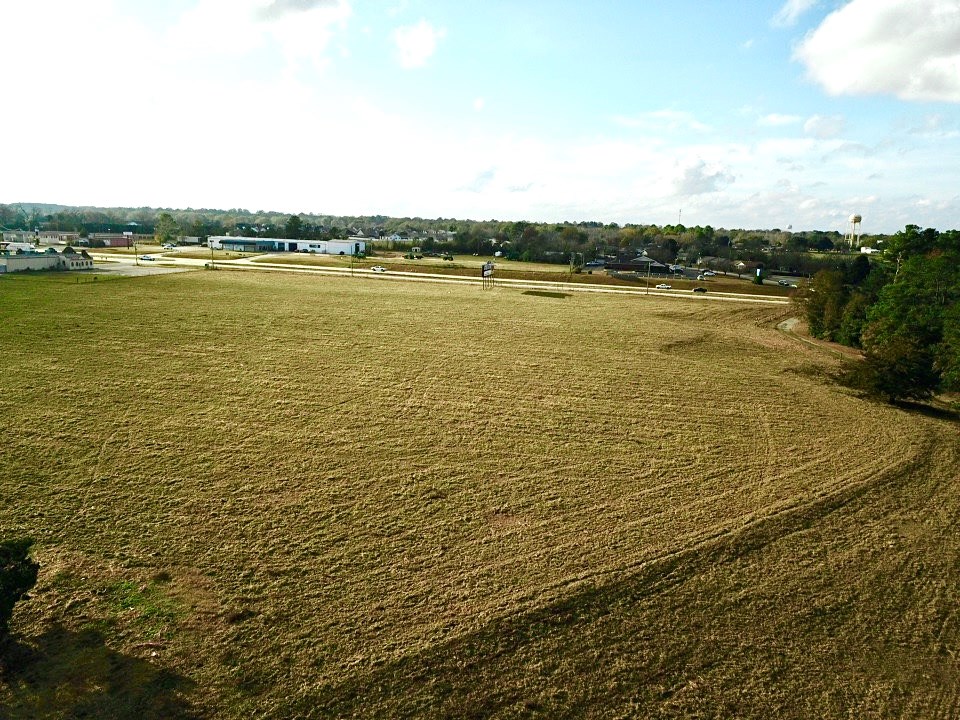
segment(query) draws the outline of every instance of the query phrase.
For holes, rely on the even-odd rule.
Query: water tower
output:
[[[862,219],[861,214],[852,214],[849,218],[849,234],[844,238],[849,240],[851,249],[855,249],[859,245],[860,233],[860,226]]]

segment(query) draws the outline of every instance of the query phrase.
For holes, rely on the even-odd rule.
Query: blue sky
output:
[[[893,232],[909,222],[943,229],[960,227],[960,3],[955,0],[848,0],[563,2],[391,0],[173,0],[164,4],[131,0],[35,0],[0,4],[0,26],[6,28],[2,60],[7,91],[5,169],[0,175],[0,202],[257,209],[297,212],[546,221],[587,220],[728,227],[842,230],[850,213],[862,213],[864,232]]]

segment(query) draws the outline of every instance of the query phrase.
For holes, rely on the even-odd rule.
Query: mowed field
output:
[[[832,358],[773,329],[786,310],[684,298],[531,295],[512,290],[259,273],[199,271],[92,283],[55,275],[0,278],[1,440],[0,530],[33,535],[41,571],[38,586],[15,611],[8,674],[0,683],[0,717],[888,717],[947,718],[960,716],[960,546],[957,420],[862,401],[824,379]]]

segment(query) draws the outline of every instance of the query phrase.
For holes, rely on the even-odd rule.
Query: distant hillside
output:
[[[53,214],[64,210],[71,209],[72,206],[47,203],[30,203],[23,202],[19,203],[10,203],[9,205],[16,207],[18,206],[28,213]]]

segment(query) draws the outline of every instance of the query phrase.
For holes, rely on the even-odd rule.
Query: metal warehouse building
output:
[[[298,252],[320,254],[343,255],[352,255],[365,253],[365,241],[356,239],[344,240],[296,240],[272,238],[252,238],[228,236],[210,236],[207,242],[209,248],[240,252]]]

